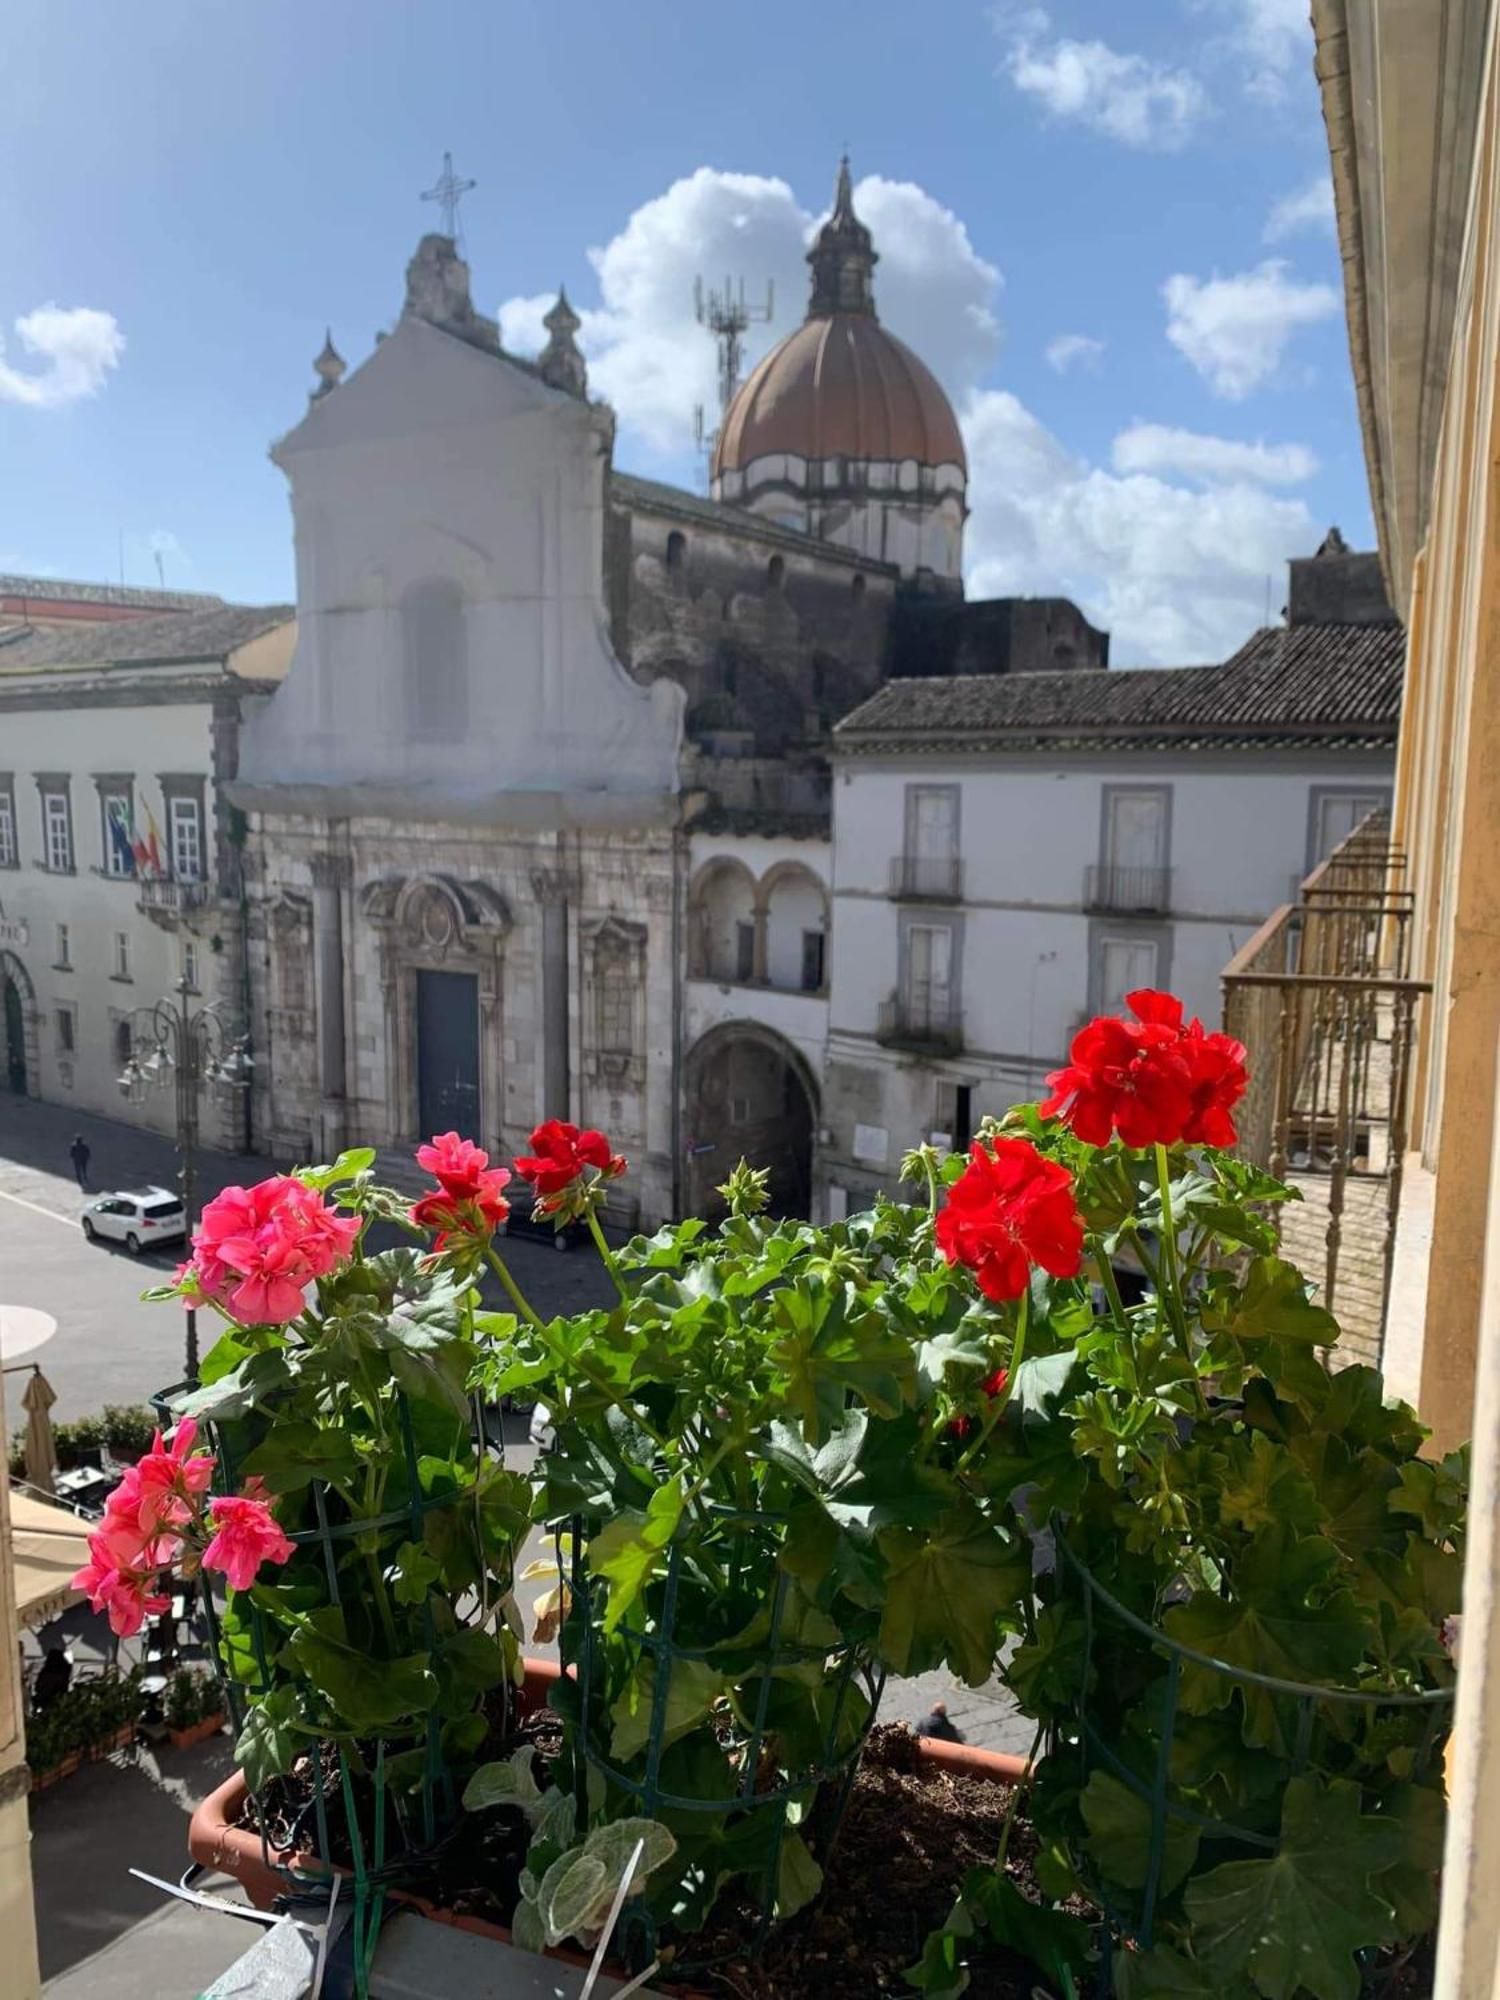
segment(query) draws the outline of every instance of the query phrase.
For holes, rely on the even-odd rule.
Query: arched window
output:
[[[450,579],[434,578],[411,585],[401,597],[404,699],[408,725],[414,733],[426,736],[455,734],[465,729],[468,719],[468,674],[466,612],[460,585]]]
[[[672,530],[668,536],[666,546],[666,564],[669,571],[680,571],[684,566],[686,551],[686,538],[680,531]]]
[[[132,1026],[129,1018],[118,1018],[114,1024],[114,1058],[118,1067],[122,1069],[129,1063],[133,1053],[133,1041]]]
[[[779,591],[782,587],[785,569],[784,559],[778,554],[772,556],[768,562],[766,574],[767,588],[772,591]]]

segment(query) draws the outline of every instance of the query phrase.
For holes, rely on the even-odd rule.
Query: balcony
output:
[[[1321,1302],[1341,1320],[1347,1357],[1380,1365],[1400,1193],[1418,1005],[1431,986],[1408,977],[1412,896],[1401,884],[1405,860],[1389,843],[1384,816],[1372,815],[1300,884],[1296,901],[1277,909],[1223,973],[1225,1027],[1247,1046],[1250,1087],[1236,1115],[1242,1154],[1299,1190],[1301,1201],[1275,1211],[1285,1254],[1315,1281]]]
[[[950,1056],[960,1053],[963,1047],[962,1018],[956,996],[946,989],[924,988],[905,994],[894,994],[879,1005],[875,1038],[883,1045],[922,1054]]]
[[[961,900],[963,892],[963,862],[958,856],[939,856],[935,857],[900,854],[891,860],[889,893],[894,899],[933,902],[956,902]]]
[[[1162,915],[1170,910],[1173,872],[1169,867],[1090,864],[1085,871],[1083,902],[1086,911],[1121,915]]]
[[[174,931],[182,920],[206,906],[210,897],[209,885],[202,881],[188,881],[169,878],[144,878],[138,882],[137,908],[163,930]]]

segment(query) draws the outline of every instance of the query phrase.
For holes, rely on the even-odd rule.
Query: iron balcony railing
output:
[[[1236,1115],[1242,1154],[1297,1188],[1303,1199],[1275,1211],[1284,1241],[1317,1284],[1319,1300],[1342,1321],[1348,1358],[1380,1362],[1400,1197],[1417,1009],[1430,985],[1409,977],[1412,895],[1403,885],[1404,857],[1390,845],[1385,815],[1375,813],[1301,883],[1299,897],[1275,911],[1224,970],[1224,1024],[1247,1047],[1250,1084]]]
[[[143,878],[138,883],[137,905],[147,916],[162,915],[174,917],[201,908],[209,899],[209,885],[202,881],[163,878]]]
[[[1171,908],[1172,870],[1168,867],[1146,866],[1122,866],[1100,863],[1088,865],[1085,872],[1084,905],[1087,910],[1120,914],[1163,914]]]
[[[963,863],[959,856],[921,856],[902,853],[892,858],[890,874],[890,893],[893,897],[929,901],[959,901],[963,892]]]
[[[929,1054],[956,1054],[962,1050],[962,1018],[956,995],[948,988],[915,984],[909,991],[895,993],[878,1006],[876,1037],[883,1044]]]

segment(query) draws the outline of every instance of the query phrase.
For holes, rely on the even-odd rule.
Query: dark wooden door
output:
[[[14,979],[6,977],[3,983],[3,1026],[8,1088],[17,1095],[26,1095],[28,1087],[26,1060],[23,1005],[19,989]]]
[[[475,975],[422,970],[417,973],[417,1022],[420,1137],[456,1129],[463,1137],[480,1138],[480,1102],[477,980]]]

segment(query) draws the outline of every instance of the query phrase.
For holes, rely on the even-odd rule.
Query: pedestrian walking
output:
[[[89,1190],[88,1172],[91,1155],[91,1151],[82,1134],[76,1134],[70,1148],[70,1155],[79,1187],[85,1191]]]

